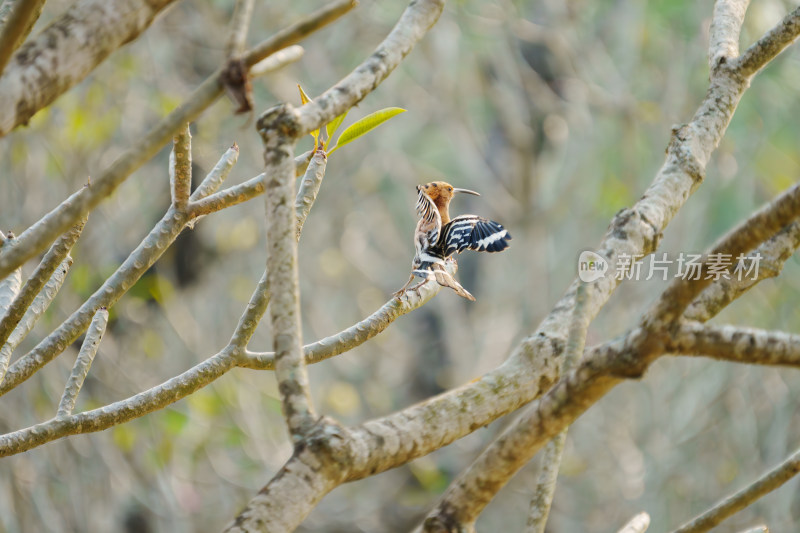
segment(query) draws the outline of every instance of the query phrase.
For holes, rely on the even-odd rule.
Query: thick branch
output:
[[[29,42],[25,43],[16,53],[0,78],[0,138],[20,124],[26,124],[37,111],[47,106],[63,93],[82,80],[99,64],[115,50],[134,39],[150,25],[158,13],[174,0],[118,0],[112,3],[105,0],[79,0]],[[29,0],[18,5],[31,4],[32,8],[42,0]]]
[[[316,417],[311,400],[306,369],[303,360],[297,258],[296,220],[293,200],[295,196],[295,167],[292,153],[296,138],[293,127],[295,110],[286,104],[266,112],[260,117],[257,126],[265,147],[266,170],[265,174],[267,229],[267,282],[271,296],[270,315],[273,331],[273,341],[276,362],[275,369],[283,404],[283,409],[291,435],[295,443],[308,434],[315,422]]]
[[[715,3],[712,20],[709,32],[709,66],[713,71],[720,63],[739,57],[739,38],[746,11],[750,0],[720,0]]]
[[[11,13],[5,22],[0,27],[0,74],[3,72],[13,52],[18,49],[30,32],[34,24],[40,15],[46,0],[19,0],[13,4]]]
[[[286,532],[294,531],[308,514],[324,496],[343,481],[338,464],[346,454],[346,442],[347,436],[342,428],[323,419],[322,423],[316,426],[315,433],[307,439],[308,445],[298,447],[291,458],[263,489],[251,500],[243,511],[225,529],[226,533]]]

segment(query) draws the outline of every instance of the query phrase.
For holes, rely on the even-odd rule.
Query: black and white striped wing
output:
[[[444,256],[448,257],[454,253],[467,249],[478,251],[495,252],[501,251],[509,246],[508,241],[512,238],[507,230],[497,222],[473,215],[463,215],[455,218],[445,225],[442,231],[442,237],[439,243],[444,252]]]
[[[432,199],[420,188],[418,188],[418,200],[415,207],[420,220],[418,227],[424,230],[427,241],[431,246],[437,243],[442,225],[441,216]]]

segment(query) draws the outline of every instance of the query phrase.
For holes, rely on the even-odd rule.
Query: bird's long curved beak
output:
[[[465,193],[477,196],[481,195],[477,192],[471,190],[460,188],[454,188],[453,191],[455,193]]]

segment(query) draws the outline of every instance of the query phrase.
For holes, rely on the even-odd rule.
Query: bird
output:
[[[512,236],[502,225],[494,221],[474,215],[461,215],[451,219],[449,212],[449,204],[456,193],[463,193],[480,196],[477,192],[467,189],[457,188],[444,181],[435,181],[416,187],[418,195],[416,210],[420,218],[414,234],[415,255],[412,264],[412,270],[408,282],[393,295],[398,298],[411,289],[418,292],[419,287],[428,281],[434,280],[441,285],[452,289],[460,296],[472,301],[476,300],[445,268],[447,262],[454,261],[453,255],[467,249],[492,253],[502,251],[508,247]],[[424,279],[416,285],[409,287],[416,275]]]

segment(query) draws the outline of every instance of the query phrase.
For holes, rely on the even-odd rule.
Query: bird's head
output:
[[[422,191],[426,194],[438,205],[442,204],[447,205],[452,198],[457,193],[465,193],[480,196],[480,194],[474,191],[466,189],[453,187],[451,184],[443,181],[434,181],[426,184],[417,186],[418,191]]]

